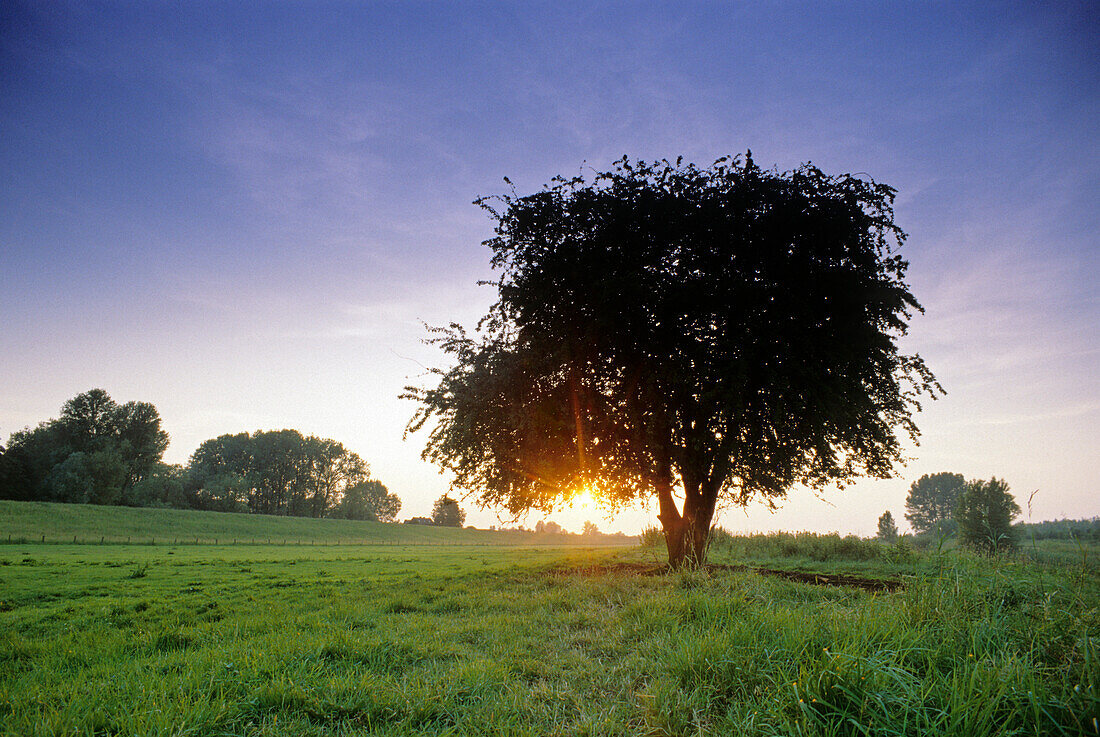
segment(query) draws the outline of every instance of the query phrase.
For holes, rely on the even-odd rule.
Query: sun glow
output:
[[[644,504],[616,504],[614,500],[614,488],[600,479],[589,481],[574,479],[572,483],[564,488],[555,510],[546,516],[543,520],[555,522],[569,532],[582,533],[586,521],[596,525],[602,533],[622,532],[632,534],[652,524],[653,511]],[[538,521],[537,517],[531,517],[532,522]]]
[[[587,486],[571,498],[567,507],[573,512],[587,514],[596,514],[600,512],[599,505],[591,490]]]

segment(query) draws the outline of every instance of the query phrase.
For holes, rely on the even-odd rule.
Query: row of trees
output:
[[[1024,538],[1036,540],[1046,540],[1051,539],[1085,541],[1100,542],[1100,517],[1095,517],[1084,519],[1073,520],[1067,519],[1042,521],[1035,523],[1020,523],[1016,527]]]
[[[542,533],[554,535],[569,535],[571,533],[556,522],[539,520],[533,529],[537,533]],[[595,536],[600,534],[598,526],[594,523],[590,521],[584,521],[580,535],[587,537]]]
[[[355,512],[367,505],[380,484],[368,488],[369,468],[365,461],[336,441],[303,435],[294,429],[223,435],[203,442],[191,457],[189,465],[190,481],[197,486],[204,508],[234,511],[314,517],[332,516],[334,511]]]
[[[1021,512],[1005,481],[997,478],[967,481],[959,474],[945,472],[923,476],[911,485],[906,502],[906,518],[917,533],[938,537],[957,536],[961,544],[987,552],[992,552],[1016,546],[1017,534],[1012,522]],[[878,520],[878,538],[888,541],[898,538],[898,529],[890,511],[886,511]]]
[[[12,435],[6,448],[0,448],[0,499],[169,507],[298,516],[394,521],[401,507],[401,500],[378,481],[370,478],[368,463],[337,441],[304,435],[294,429],[223,435],[201,443],[186,467],[164,464],[161,459],[169,441],[155,406],[144,402],[116,403],[103,389],[93,389],[65,402],[59,417]]]

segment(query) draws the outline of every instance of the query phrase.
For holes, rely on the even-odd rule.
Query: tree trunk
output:
[[[658,498],[660,506],[659,518],[664,532],[670,567],[674,569],[695,568],[705,565],[710,526],[712,521],[716,502],[716,493],[686,483],[684,511],[681,515],[676,508],[669,477],[658,484]]]
[[[663,525],[670,567],[674,569],[695,568],[705,565],[706,561],[709,532],[712,515],[698,514],[681,516],[678,522],[671,526]]]

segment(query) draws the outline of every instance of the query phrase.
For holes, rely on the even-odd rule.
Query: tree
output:
[[[344,493],[338,509],[339,516],[348,519],[368,520],[382,522],[393,522],[401,508],[401,501],[396,495],[389,493],[386,487],[375,479],[361,482],[347,488]]]
[[[892,543],[898,538],[898,530],[891,513],[888,509],[880,517],[878,521],[878,530],[877,537],[884,542]]]
[[[8,450],[0,459],[0,498],[48,500],[65,502],[111,504],[128,502],[133,488],[156,469],[170,439],[162,429],[160,415],[153,404],[132,401],[120,406],[103,389],[93,389],[64,402],[60,417],[13,434],[9,440]]]
[[[559,535],[566,532],[559,524],[553,521],[544,521],[540,520],[535,527],[535,532],[553,535]]]
[[[0,457],[0,499],[6,499],[22,501],[28,501],[39,498],[38,477],[45,474],[36,474],[32,457],[25,444],[21,447],[17,442],[17,438],[13,435],[11,443]]]
[[[464,523],[466,515],[456,500],[444,494],[434,503],[431,518],[434,524],[440,526],[461,527]]]
[[[181,465],[158,463],[147,476],[135,484],[128,491],[122,502],[125,506],[173,508],[187,508],[192,506],[192,500],[187,493],[185,486],[187,474]]]
[[[298,430],[285,430],[223,435],[200,444],[190,459],[189,473],[203,504],[211,503],[220,508],[236,508],[238,499],[247,503],[247,511],[266,514],[321,517],[331,514],[348,488],[368,479],[369,467],[359,456],[334,440],[303,436]]]
[[[52,492],[52,498],[57,501],[69,503],[86,504],[117,505],[122,499],[127,473],[126,467],[119,456],[109,451],[88,452],[78,451],[68,455],[62,462],[53,466],[47,478],[47,483]]]
[[[92,453],[107,452],[117,456],[125,468],[124,488],[128,489],[152,471],[168,446],[168,434],[162,430],[159,413],[153,405],[145,402],[130,402],[119,406],[103,389],[93,389],[68,400],[62,408],[61,416],[56,422],[60,425],[62,437],[74,452]]]
[[[69,436],[70,441],[79,451],[88,452],[100,449],[114,437],[116,426],[115,421],[119,408],[104,389],[94,388],[67,401],[63,406],[59,422]]]
[[[311,517],[322,517],[337,506],[350,488],[363,483],[373,483],[371,500],[378,506],[375,513],[389,516],[385,520],[375,517],[380,521],[392,521],[400,507],[400,500],[389,494],[379,481],[368,482],[369,467],[357,454],[348,450],[340,443],[332,440],[309,437],[306,443],[306,449],[309,459],[306,476],[309,480],[308,511]],[[396,505],[391,514],[387,512],[395,501]]]
[[[915,439],[918,398],[942,391],[919,356],[900,354],[896,342],[919,305],[903,280],[907,264],[896,252],[906,236],[893,222],[893,188],[851,176],[830,177],[808,164],[788,174],[760,170],[748,155],[702,169],[690,164],[621,161],[591,179],[558,177],[535,195],[510,194],[477,200],[496,222],[492,264],[499,272],[498,299],[472,338],[460,325],[433,329],[432,340],[455,360],[431,388],[408,387],[404,395],[421,403],[407,430],[430,429],[423,456],[453,474],[454,487],[466,489],[482,504],[506,508],[515,515],[530,509],[547,510],[586,490],[614,505],[656,495],[671,565],[703,563],[708,532],[718,501],[743,505],[758,497],[772,504],[797,483],[818,489],[865,475],[889,477],[902,459],[900,435]]]
[[[960,543],[988,553],[993,553],[1014,547],[1016,543],[1012,522],[1022,511],[1009,491],[1007,483],[994,477],[988,481],[974,480],[966,484],[960,497],[956,514]]]
[[[594,523],[590,521],[586,521],[582,528],[582,535],[588,537],[595,536],[599,534],[598,526]]]
[[[954,530],[954,515],[961,494],[966,482],[961,474],[943,472],[924,476],[911,484],[906,503],[906,518],[915,530],[922,533],[936,531],[944,535],[951,534]]]

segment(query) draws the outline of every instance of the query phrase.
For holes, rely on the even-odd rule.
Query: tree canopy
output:
[[[0,497],[25,500],[45,500],[76,503],[116,504],[125,501],[133,487],[151,474],[158,465],[169,441],[167,433],[162,430],[159,413],[152,404],[132,401],[119,405],[102,389],[96,388],[68,400],[62,407],[60,417],[13,434],[4,453],[0,457]]]
[[[911,484],[906,501],[906,518],[917,532],[923,533],[935,530],[942,534],[952,534],[954,530],[954,517],[960,496],[966,484],[964,477],[960,474],[945,472],[933,474],[927,474]]]
[[[880,517],[878,521],[877,537],[884,542],[894,542],[898,536],[898,530],[891,512],[887,509]]]
[[[368,520],[382,522],[394,522],[402,505],[401,500],[394,494],[389,493],[387,489],[379,480],[366,480],[348,487],[344,492],[337,512],[338,516],[348,519]]]
[[[461,527],[465,520],[466,514],[460,507],[458,501],[446,495],[445,495],[436,500],[433,506],[431,519],[434,524],[440,526]]]
[[[347,489],[367,480],[370,471],[365,461],[336,441],[303,435],[295,429],[223,435],[203,442],[192,456],[190,463],[191,480],[199,489],[199,496],[207,499],[210,507],[230,511],[239,511],[243,508],[256,513],[320,517],[329,515],[339,502]]]
[[[1011,521],[1022,512],[1011,493],[1007,483],[994,477],[988,481],[976,480],[968,482],[963,488],[955,515],[958,523],[959,543],[989,553],[1013,548],[1017,542]]]
[[[761,170],[748,155],[701,168],[691,164],[622,160],[589,178],[557,178],[533,195],[506,194],[477,200],[495,222],[495,237],[489,240],[499,298],[472,337],[459,325],[434,330],[433,339],[455,362],[431,387],[409,387],[405,395],[421,403],[408,429],[430,428],[423,456],[453,474],[455,488],[470,490],[481,503],[512,511],[545,510],[585,489],[615,504],[656,495],[672,564],[703,561],[708,530],[719,498],[740,505],[758,497],[772,503],[798,483],[817,489],[865,474],[886,478],[902,460],[902,440],[919,434],[912,418],[922,394],[934,397],[941,390],[919,355],[903,355],[896,344],[919,305],[904,280],[907,264],[896,251],[906,236],[893,220],[893,188],[851,175],[829,176],[809,164],[787,173]]]

